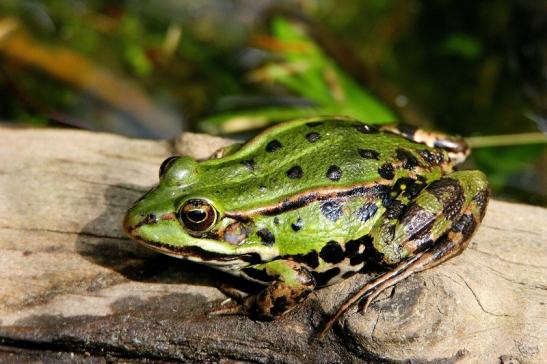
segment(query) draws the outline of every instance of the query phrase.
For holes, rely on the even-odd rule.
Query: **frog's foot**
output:
[[[364,298],[359,304],[359,310],[364,313],[370,304],[382,291],[391,286],[406,278],[412,274],[435,266],[461,253],[467,246],[473,233],[476,229],[477,225],[474,221],[473,213],[468,208],[460,217],[450,230],[437,241],[435,245],[400,264],[394,269],[379,276],[374,279],[361,289]]]
[[[249,295],[242,300],[242,304],[218,309],[210,312],[213,315],[245,315],[255,319],[266,320],[271,320],[282,315],[298,305],[312,292],[315,287],[315,280],[309,271],[296,262],[281,260],[277,260],[253,266],[252,269],[260,270],[268,276],[276,279],[262,291],[255,295]]]
[[[360,309],[366,311],[370,303],[384,290],[412,274],[435,266],[461,253],[466,247],[484,215],[488,198],[488,184],[483,174],[475,171],[464,171],[453,173],[446,177],[431,184],[414,199],[402,216],[386,221],[373,232],[373,245],[379,254],[383,254],[383,262],[389,265],[401,260],[401,249],[409,258],[401,262],[393,269],[373,279],[351,296],[326,323],[319,335],[321,339],[343,313],[364,296]]]
[[[241,304],[232,301],[232,299],[228,299],[228,302],[226,303],[227,307],[221,307],[213,309],[207,312],[207,316],[213,316],[236,315],[246,315],[245,307]],[[221,305],[225,305],[224,301]]]

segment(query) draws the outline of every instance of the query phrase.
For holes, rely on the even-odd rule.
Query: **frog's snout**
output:
[[[132,213],[132,209],[130,209],[126,214],[123,220],[123,229],[127,235],[131,236],[132,238],[133,234],[133,232],[139,225],[142,218],[136,214]]]
[[[156,213],[148,213],[141,211],[137,208],[138,204],[128,210],[124,218],[123,223],[123,228],[126,233],[131,237],[135,237],[135,231],[140,227],[146,225],[150,225],[154,224],[158,222],[158,217]]]

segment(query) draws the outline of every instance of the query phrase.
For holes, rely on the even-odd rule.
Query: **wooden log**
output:
[[[228,140],[187,133],[172,142],[138,140],[107,134],[68,130],[1,127],[0,162],[0,361],[145,360],[284,362],[378,362],[451,363],[455,362],[494,363],[500,362],[541,363],[547,356],[547,209],[498,201],[491,202],[484,222],[467,250],[460,256],[436,268],[413,276],[380,295],[364,315],[351,309],[321,342],[315,336],[325,319],[344,298],[370,277],[359,275],[333,286],[316,291],[305,304],[279,320],[261,323],[245,317],[207,317],[206,312],[215,307],[226,297],[216,288],[220,282],[240,283],[214,270],[151,252],[126,238],[121,229],[121,220],[127,208],[157,180],[158,165],[170,154],[183,154],[204,158]]]

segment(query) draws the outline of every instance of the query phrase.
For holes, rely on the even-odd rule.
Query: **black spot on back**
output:
[[[367,159],[373,159],[378,160],[380,155],[379,152],[376,151],[371,149],[358,149],[358,152],[361,157]]]
[[[329,263],[336,264],[340,262],[345,258],[344,253],[340,245],[335,241],[329,241],[320,251],[319,255],[325,262]]]
[[[279,141],[274,139],[275,140],[270,141],[266,146],[266,151],[269,152],[274,152],[278,150],[282,147],[282,145]]]
[[[441,164],[444,162],[444,156],[443,154],[439,152],[435,152],[425,149],[423,150],[419,150],[418,152],[423,159],[428,163],[433,166]]]
[[[245,160],[241,161],[241,165],[242,164],[250,171],[254,171],[256,164],[254,160],[255,159],[248,159],[250,160]]]
[[[321,138],[320,134],[316,132],[313,132],[309,133],[305,136],[307,140],[311,143],[313,143],[317,141]]]
[[[374,216],[378,209],[377,205],[374,203],[366,203],[358,209],[356,213],[359,219],[363,222],[367,221],[368,220],[372,217]]]
[[[425,186],[425,183],[422,181],[407,177],[402,177],[397,180],[392,189],[396,196],[401,193],[410,200],[414,199],[422,190]]]
[[[303,221],[301,217],[298,217],[296,221],[296,222],[291,224],[291,228],[296,232],[300,230],[303,226]]]
[[[401,148],[397,148],[396,153],[396,158],[402,162],[403,162],[403,168],[405,169],[412,170],[416,167],[419,166],[419,162],[417,158],[409,151],[405,149]]]
[[[320,272],[311,272],[314,277],[316,281],[317,286],[322,286],[327,285],[330,280],[340,274],[340,268],[336,267],[328,270],[324,272],[318,273]]]
[[[403,196],[407,197],[409,200],[413,200],[416,196],[418,196],[425,186],[425,184],[419,181],[416,181],[416,183],[407,185],[407,186],[403,193]]]
[[[267,228],[263,228],[258,231],[257,232],[258,237],[259,236],[261,240],[264,245],[269,246],[273,245],[275,242],[275,237]]]
[[[361,133],[367,134],[376,132],[378,130],[374,127],[366,124],[357,124],[353,126],[357,129],[355,130],[359,131]]]
[[[342,173],[341,168],[335,165],[331,165],[328,169],[326,174],[327,178],[328,178],[333,181],[338,181],[341,179]]]
[[[329,220],[334,222],[338,220],[342,215],[343,211],[342,210],[342,204],[336,201],[323,201],[320,205],[320,209],[325,218]]]
[[[273,222],[276,226],[277,225],[279,224],[279,219],[276,215],[276,217],[274,217]]]
[[[286,175],[291,179],[299,179],[303,177],[304,175],[304,173],[301,167],[299,166],[292,166],[286,173]]]
[[[390,163],[384,163],[383,165],[379,167],[378,172],[381,177],[390,180],[392,180],[394,177],[395,176],[394,169],[393,165]]]

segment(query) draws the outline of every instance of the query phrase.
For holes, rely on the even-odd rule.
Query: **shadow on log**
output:
[[[314,337],[328,314],[370,277],[359,275],[333,286],[317,291],[298,309],[274,322],[256,322],[245,317],[207,317],[206,312],[226,299],[216,287],[223,281],[238,285],[240,281],[208,268],[153,253],[126,238],[121,229],[121,221],[126,209],[156,181],[158,165],[170,154],[186,154],[202,159],[228,140],[186,133],[175,142],[134,140],[107,134],[47,129],[26,129],[1,127],[0,168],[0,361],[54,361],[58,362],[118,360],[209,361],[237,360],[252,362],[301,363],[366,362],[397,363],[411,361],[415,363],[498,362],[540,363],[547,355],[547,210],[529,206],[492,201],[483,224],[467,250],[460,256],[436,268],[412,276],[379,296],[364,315],[352,308],[322,342]]]

